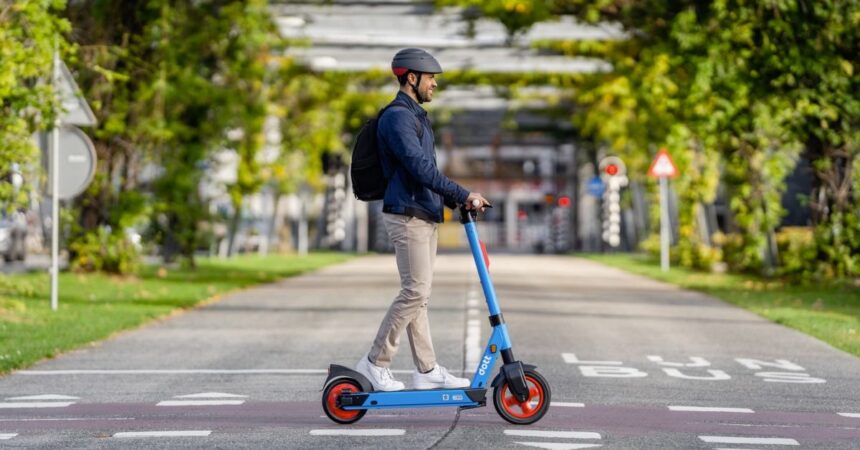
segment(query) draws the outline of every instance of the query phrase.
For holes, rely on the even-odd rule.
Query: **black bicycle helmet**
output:
[[[427,100],[420,94],[418,88],[423,73],[429,73],[433,74],[442,73],[443,71],[438,61],[426,51],[418,48],[406,48],[398,52],[394,57],[392,61],[392,72],[401,80],[401,84],[405,82],[403,77],[410,72],[417,73],[417,82],[414,84],[410,84],[419,103],[423,103]]]
[[[420,73],[431,73],[435,74],[443,72],[440,64],[431,54],[424,50],[416,48],[406,48],[398,52],[394,57],[392,61],[392,72],[398,77],[405,74],[410,71]]]

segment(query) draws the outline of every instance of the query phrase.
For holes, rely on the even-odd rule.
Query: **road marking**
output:
[[[156,406],[212,406],[235,405],[240,405],[244,404],[245,400],[167,400],[159,402]]]
[[[533,447],[541,448],[551,450],[571,450],[589,448],[601,447],[601,444],[591,444],[569,443],[555,443],[533,442],[514,442],[517,444]]]
[[[569,364],[580,364],[600,366],[615,365],[621,365],[624,363],[620,361],[589,361],[579,360],[574,353],[562,353],[561,355],[564,361]]]
[[[754,413],[753,409],[745,408],[717,407],[708,407],[686,406],[668,406],[670,411],[693,412],[720,412],[743,413]]]
[[[659,364],[663,366],[676,367],[705,367],[710,366],[710,362],[705,359],[701,357],[689,357],[691,363],[684,363],[670,362],[664,361],[662,357],[658,355],[648,355],[647,358],[651,361]]]
[[[174,430],[172,431],[150,431],[128,432],[119,432],[114,434],[113,437],[118,438],[156,437],[203,437],[211,435],[211,430]]]
[[[401,429],[316,429],[310,431],[310,435],[321,436],[401,436],[405,434],[405,430]]]
[[[467,322],[465,341],[465,367],[477,367],[481,358],[482,353],[481,338],[481,320],[469,318]],[[467,317],[477,316],[479,312],[477,308],[479,303],[477,299],[478,293],[474,287],[467,291]]]
[[[116,370],[106,369],[95,369],[91,370],[27,370],[15,372],[18,375],[48,376],[55,375],[202,375],[206,374],[229,375],[253,375],[257,374],[302,375],[327,375],[328,371],[324,369],[144,369],[132,370],[120,369]],[[414,370],[392,370],[392,373],[396,373],[411,374]]]
[[[56,408],[67,407],[75,403],[73,402],[0,402],[0,409],[14,409],[37,408]]]
[[[306,375],[327,374],[329,371],[322,369],[147,369],[129,370],[121,369],[117,370],[105,369],[95,369],[91,370],[27,370],[16,372],[16,374],[27,375],[166,375],[189,374],[238,374],[242,375],[253,374],[273,374]]]
[[[860,413],[845,413],[841,412],[837,414],[844,417],[855,418],[860,418]]]
[[[788,445],[795,446],[799,445],[798,441],[788,438],[763,438],[747,437],[725,436],[698,436],[702,441],[708,443],[744,444],[778,445]]]
[[[243,395],[224,393],[210,392],[205,393],[191,394],[186,395],[176,396],[173,398],[235,398],[247,398],[247,396]]]
[[[532,437],[555,438],[582,439],[601,439],[600,433],[590,432],[564,431],[552,431],[530,430],[514,430],[508,429],[504,430],[504,434],[509,436]]]
[[[550,406],[559,407],[582,407],[586,406],[582,403],[568,402],[551,402]]]
[[[77,400],[81,398],[77,397],[64,395],[50,394],[44,394],[46,395],[23,396],[17,397],[7,398],[7,400]]]
[[[17,436],[19,434],[15,433],[0,433],[0,440],[8,440],[13,438]]]
[[[81,417],[83,418],[33,418],[11,419],[0,419],[0,422],[26,422],[49,421],[110,421],[131,420],[135,420],[135,418],[129,417],[105,418]]]

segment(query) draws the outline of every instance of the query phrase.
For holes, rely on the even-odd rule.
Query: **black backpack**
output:
[[[377,117],[369,119],[359,131],[354,141],[351,159],[350,173],[354,195],[360,200],[367,201],[381,200],[384,196],[388,181],[384,175],[380,155],[379,144],[377,138],[378,121],[387,109],[393,106],[399,106],[408,107],[404,102],[392,102],[380,111]],[[416,132],[420,141],[423,137],[423,127],[416,116]]]

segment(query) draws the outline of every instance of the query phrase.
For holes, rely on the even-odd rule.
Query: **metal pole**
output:
[[[58,111],[52,132],[52,161],[51,165],[52,189],[52,220],[51,267],[51,307],[53,311],[57,311],[58,307],[58,262],[59,220],[59,202],[58,195],[59,175],[58,171],[59,163],[59,134],[60,120]],[[58,46],[55,44],[53,63],[53,86],[56,87],[60,76],[59,71],[59,63],[60,63]]]
[[[663,176],[659,178],[660,180],[660,213],[661,235],[661,270],[665,272],[669,270],[669,246],[670,242],[669,229],[668,193],[668,184],[667,177]]]

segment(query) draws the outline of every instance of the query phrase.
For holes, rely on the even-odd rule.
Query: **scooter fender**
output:
[[[328,370],[328,376],[323,387],[323,391],[331,383],[338,380],[347,379],[351,379],[359,383],[363,392],[368,393],[373,392],[373,388],[372,385],[368,379],[360,373],[356,371],[340,365],[331,364]]]
[[[516,361],[503,365],[500,369],[499,373],[494,379],[490,385],[495,388],[501,385],[503,381],[507,380],[510,388],[514,396],[521,401],[525,401],[528,397],[528,389],[524,374],[524,370],[535,370],[537,366],[522,363],[521,361]]]

